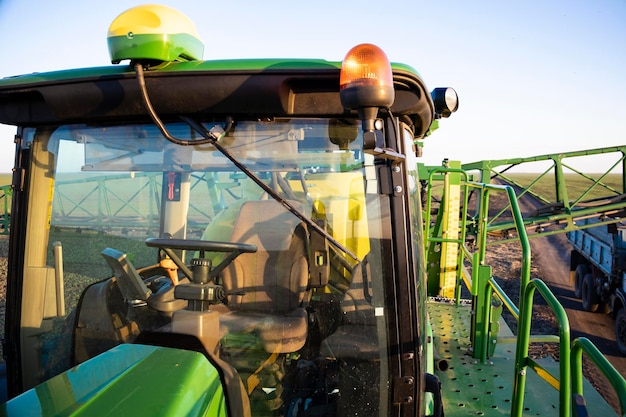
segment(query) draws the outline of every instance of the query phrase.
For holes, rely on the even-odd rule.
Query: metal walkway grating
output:
[[[509,416],[510,411],[514,377],[515,347],[514,343],[498,343],[494,354],[487,364],[482,364],[471,356],[470,347],[471,308],[467,303],[457,306],[447,302],[430,301],[428,305],[428,310],[433,330],[435,355],[439,359],[447,360],[448,369],[444,371],[437,370],[436,374],[441,381],[445,415],[449,417],[464,416]],[[530,370],[527,377],[524,406],[524,416],[559,416],[558,392]],[[616,414],[592,387],[587,384],[584,391],[591,415],[611,416]],[[540,360],[543,366],[558,376],[558,363],[550,358],[545,358]],[[512,336],[508,326],[502,321],[499,336]]]

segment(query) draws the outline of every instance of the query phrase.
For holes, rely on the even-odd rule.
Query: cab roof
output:
[[[237,117],[345,117],[352,114],[341,106],[339,95],[339,80],[341,63],[316,59],[242,59],[202,61],[172,62],[155,65],[144,72],[147,90],[157,113],[165,120],[183,115],[201,119],[225,116]],[[147,120],[149,116],[143,104],[137,78],[132,66],[119,65],[31,74],[0,79],[0,123],[15,125],[33,126],[66,123],[103,123],[127,120]],[[396,98],[391,110],[396,115],[405,115],[413,121],[416,136],[422,136],[429,128],[434,116],[433,104],[428,91],[417,71],[407,65],[394,63],[392,67]]]

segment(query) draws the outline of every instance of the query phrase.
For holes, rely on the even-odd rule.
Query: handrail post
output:
[[[488,206],[490,187],[485,185],[481,188],[480,197],[480,209],[478,214],[477,245],[478,250],[473,259],[472,269],[473,273],[472,292],[472,330],[470,339],[473,351],[473,357],[482,361],[486,361],[486,346],[488,338],[488,325],[489,305],[486,298],[490,298],[490,296],[485,297],[485,287],[488,287],[488,279],[484,279],[482,266],[485,266],[485,258],[487,238],[487,230]]]
[[[482,185],[480,196],[481,202],[480,207],[477,240],[478,249],[472,267],[474,271],[478,271],[473,276],[476,280],[472,286],[476,288],[472,289],[474,313],[473,320],[474,333],[471,337],[474,350],[473,356],[482,362],[486,362],[489,339],[489,329],[491,309],[492,289],[489,282],[490,276],[482,279],[480,272],[484,266],[487,241],[489,199],[490,191],[495,190],[505,191],[509,200],[522,251],[520,286],[520,295],[530,280],[530,246],[522,217],[513,188],[509,186],[493,185]],[[520,311],[522,308],[522,301],[520,298]]]
[[[620,416],[626,416],[626,381],[622,375],[618,372],[598,349],[588,338],[583,337],[579,337],[572,342],[571,353],[572,391],[572,395],[583,395],[582,353],[586,353],[588,357],[604,375],[614,388],[619,400],[621,412]]]
[[[515,364],[515,373],[511,413],[511,417],[522,417],[524,394],[528,362],[528,352],[532,314],[533,296],[537,288],[556,316],[559,327],[559,396],[560,402],[559,413],[560,417],[570,417],[571,407],[571,374],[570,365],[571,361],[570,338],[570,326],[564,309],[544,282],[538,279],[529,281],[520,297],[520,318],[518,328],[518,337]]]

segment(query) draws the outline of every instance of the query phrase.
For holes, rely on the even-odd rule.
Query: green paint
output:
[[[167,35],[161,34],[140,34],[109,37],[107,40],[112,62],[118,62],[125,59],[147,59],[170,62],[180,60],[194,60],[202,58],[204,47],[201,41],[194,36],[184,33]]]
[[[341,67],[341,61],[328,61],[321,59],[239,59],[235,60],[216,60],[176,62],[167,62],[151,68],[146,72],[159,72],[163,73],[182,72],[211,71],[256,72],[274,70],[300,70],[305,72],[329,70],[339,71]],[[75,81],[103,77],[115,77],[134,76],[134,71],[132,66],[122,64],[113,66],[96,67],[19,75],[0,79],[0,90],[19,85],[54,84],[64,81]],[[412,77],[420,77],[418,72],[410,66],[398,63],[391,63],[392,69],[395,73],[403,73]],[[157,44],[146,48],[154,49],[153,53],[159,53]],[[159,52],[165,54],[169,52]]]
[[[122,416],[126,415],[141,416],[226,416],[226,404],[218,371],[202,354],[184,350],[150,346],[123,344],[65,372],[26,392],[0,407],[0,416]]]

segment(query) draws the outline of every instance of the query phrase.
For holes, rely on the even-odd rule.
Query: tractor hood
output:
[[[0,406],[0,416],[122,416],[126,415],[195,416],[205,415],[226,416],[226,403],[218,370],[200,353],[185,350],[141,345],[122,344],[104,353],[55,377]]]

